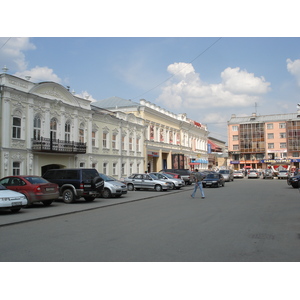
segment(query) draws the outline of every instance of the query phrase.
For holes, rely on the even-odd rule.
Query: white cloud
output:
[[[36,49],[35,45],[31,43],[29,38],[22,37],[20,38],[0,38],[0,47],[1,45],[0,54],[0,63],[3,67],[5,65],[11,70],[16,71],[22,71],[26,69],[29,63],[26,61],[24,51],[30,50],[34,50]]]
[[[210,107],[236,107],[253,105],[259,99],[258,95],[267,93],[270,89],[270,83],[266,82],[263,77],[255,77],[253,73],[249,73],[246,71],[242,71],[238,68],[226,68],[221,74],[221,82],[217,84],[208,84],[201,81],[199,74],[195,72],[192,64],[182,63],[175,63],[168,66],[168,70],[173,76],[162,89],[162,94],[155,100],[168,108],[185,110],[193,108],[198,109]]]
[[[32,81],[36,82],[45,81],[51,81],[62,84],[61,83],[62,81],[53,71],[53,70],[47,67],[43,67],[35,66],[37,67],[30,69],[32,70],[26,70],[21,72],[17,72],[16,71],[15,76],[21,77],[30,76]]]
[[[235,94],[264,94],[268,92],[270,83],[265,81],[264,77],[255,77],[253,73],[249,73],[246,71],[242,71],[238,68],[226,68],[221,74],[222,82],[224,89],[229,91]]]
[[[293,75],[294,75],[297,81],[297,83],[300,87],[300,59],[293,61],[291,59],[287,59],[286,61],[287,63],[287,70]]]
[[[90,95],[87,91],[83,91],[79,94],[76,94],[76,96],[89,100],[93,102],[98,101],[91,96],[93,95]]]

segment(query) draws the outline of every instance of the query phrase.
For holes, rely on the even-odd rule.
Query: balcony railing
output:
[[[86,143],[82,143],[71,141],[67,141],[56,139],[44,138],[42,137],[38,140],[32,140],[32,150],[35,151],[41,152],[60,153],[85,154],[86,152]]]

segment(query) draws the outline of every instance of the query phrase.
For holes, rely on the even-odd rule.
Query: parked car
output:
[[[120,197],[125,194],[127,194],[127,188],[126,184],[122,183],[122,182],[117,180],[112,177],[102,173],[99,173],[99,175],[104,181],[104,187],[101,193],[101,196],[104,198],[116,197]]]
[[[267,178],[271,179],[274,179],[274,174],[272,170],[268,169],[267,169],[263,171],[263,179],[269,179]]]
[[[248,179],[253,178],[259,178],[260,176],[259,172],[257,170],[253,169],[251,170],[249,170],[248,177]]]
[[[172,177],[177,179],[181,179],[181,176],[179,174],[170,172],[164,172],[166,171],[162,172],[159,172],[159,173],[171,175]]]
[[[293,176],[292,176],[287,179],[287,181],[288,185],[292,185],[293,188],[300,188],[299,181],[300,183],[300,174],[297,175]]]
[[[204,179],[203,179],[202,183],[203,187],[216,187],[225,186],[225,179],[223,175],[219,173],[208,173]]]
[[[100,196],[102,191],[104,187],[104,181],[99,175],[97,170],[95,169],[77,168],[79,169],[73,168],[75,169],[52,169],[47,171],[42,177],[46,179],[51,182],[58,184],[59,188],[60,195],[65,203],[71,203],[83,197],[87,201],[93,201],[95,198]]]
[[[42,202],[46,206],[48,206],[59,197],[59,188],[57,184],[51,183],[45,179],[39,176],[27,175],[29,176],[21,176],[9,176],[5,177],[0,180],[0,184],[11,190],[21,193],[25,195],[28,201],[28,205],[38,202]]]
[[[12,212],[14,213],[19,212],[21,208],[26,206],[28,203],[26,196],[18,192],[8,189],[4,186],[0,184],[0,208],[1,210],[8,209]]]
[[[172,177],[172,175],[164,173],[154,172],[152,172],[148,174],[154,174],[158,179],[166,181],[171,182],[173,186],[173,189],[179,189],[184,186],[185,186],[185,183],[183,179],[179,179]]]
[[[233,170],[225,169],[227,170],[221,170],[217,173],[224,175],[223,176],[226,182],[234,181]]]
[[[287,179],[289,175],[289,172],[286,170],[280,170],[278,173],[277,178],[280,179]]]
[[[160,171],[161,172],[167,172],[176,173],[180,175],[180,178],[184,180],[186,185],[191,185],[192,183],[191,173],[189,169],[165,169]]]
[[[244,178],[244,172],[241,170],[235,170],[233,174],[233,177],[236,178]]]
[[[173,188],[173,186],[172,182],[171,182],[160,180],[154,175],[152,174],[142,174],[138,173],[140,174],[133,174],[123,180],[127,183],[127,187],[129,191],[143,189],[153,189],[157,191],[164,191],[169,190]]]

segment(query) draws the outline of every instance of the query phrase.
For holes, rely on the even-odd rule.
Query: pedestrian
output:
[[[206,198],[205,197],[203,189],[202,181],[203,179],[203,175],[197,171],[199,170],[197,169],[195,169],[195,171],[193,175],[194,177],[195,185],[193,193],[191,195],[192,198],[194,198],[197,190],[197,188],[199,188],[202,196],[202,199]]]

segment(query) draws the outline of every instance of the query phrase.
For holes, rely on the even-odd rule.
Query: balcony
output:
[[[82,143],[71,141],[67,141],[56,139],[44,138],[42,136],[40,140],[32,140],[32,151],[40,152],[55,153],[60,153],[79,154],[85,154],[86,152],[86,143]]]

